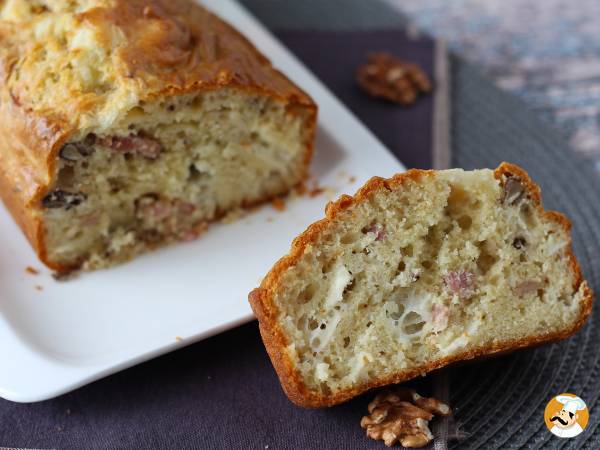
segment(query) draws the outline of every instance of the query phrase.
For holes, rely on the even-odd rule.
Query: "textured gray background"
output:
[[[598,308],[594,308],[594,313],[584,329],[571,338],[560,343],[450,370],[450,402],[456,409],[457,423],[469,437],[456,446],[465,448],[600,448],[600,334]],[[573,154],[559,132],[537,118],[529,106],[520,100],[497,89],[473,67],[452,58],[452,134],[453,166],[467,168],[496,167],[504,159],[522,165],[542,187],[545,206],[565,213],[572,219],[574,246],[586,277],[595,291],[600,292],[600,183],[590,163]],[[274,0],[244,0],[245,4],[269,27],[277,29],[358,29],[402,26],[406,22],[388,7],[376,1],[342,0],[289,2]],[[576,439],[559,440],[547,431],[543,422],[543,409],[552,396],[563,392],[576,393],[584,399],[590,409],[590,423],[586,431]]]
[[[558,128],[572,148],[591,161],[600,175],[600,2],[595,0],[394,0],[386,1],[407,15],[415,26],[437,37],[445,39],[457,53],[482,67],[498,86],[519,96],[537,112]]]

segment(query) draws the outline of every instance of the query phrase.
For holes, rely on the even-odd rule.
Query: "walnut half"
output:
[[[409,448],[418,448],[426,446],[434,439],[428,425],[434,415],[449,416],[452,412],[449,406],[433,398],[422,397],[416,391],[406,388],[397,388],[384,391],[377,395],[373,401],[368,405],[369,414],[361,419],[361,427],[366,430],[367,437],[377,440],[383,440],[386,446],[390,447],[398,442],[403,446]]]
[[[368,55],[368,62],[358,68],[356,75],[357,83],[368,93],[373,97],[382,98],[406,106],[413,105],[419,96],[432,90],[431,82],[424,71],[418,65],[399,59],[388,53],[379,52]]]

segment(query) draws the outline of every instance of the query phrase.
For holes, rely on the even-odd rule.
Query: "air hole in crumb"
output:
[[[406,334],[413,334],[417,333],[422,330],[425,324],[424,320],[420,314],[414,311],[410,311],[404,318],[402,323],[403,329]]]
[[[332,270],[334,261],[329,260],[331,261],[323,262],[322,264],[322,268],[321,270],[323,274],[328,274]]]
[[[519,260],[522,264],[523,263],[527,261],[527,258],[525,253],[521,253],[519,256]]]
[[[389,313],[389,317],[394,320],[396,321],[400,319],[404,313],[404,306],[402,305],[398,305],[398,309],[400,309],[396,312],[393,312]]]
[[[58,178],[60,187],[70,187],[73,183],[75,176],[75,171],[73,167],[69,165],[64,166],[60,169],[60,173]]]
[[[369,321],[366,325],[367,328],[371,326],[372,325],[372,321]]]
[[[399,273],[404,271],[406,269],[406,265],[404,261],[400,261],[399,265],[397,270]]]
[[[466,230],[470,228],[472,224],[472,220],[470,216],[466,215],[462,215],[457,221],[461,229]]]
[[[544,289],[538,289],[537,291],[537,295],[540,300],[543,301],[544,297],[545,291]]]
[[[455,185],[450,185],[451,189],[447,201],[446,211],[445,212],[451,216],[461,208],[467,201],[469,194],[463,189],[459,186]]]
[[[412,257],[413,255],[413,248],[411,244],[409,244],[406,246],[401,248],[401,250],[402,254],[408,256],[408,257]]]
[[[348,232],[340,238],[340,243],[343,244],[350,244],[354,243],[360,239],[360,234],[356,232]]]
[[[321,390],[324,395],[327,396],[331,395],[331,391],[332,392],[328,385],[326,383],[322,382],[320,385]]]
[[[326,324],[324,323],[322,323],[319,328],[322,330],[326,329]]]
[[[196,96],[190,103],[190,105],[195,108],[198,108],[202,106],[203,100],[202,96]]]
[[[297,321],[296,323],[297,327],[299,330],[303,330],[305,328],[306,322],[306,315],[302,315]]]
[[[432,261],[426,260],[425,260],[420,264],[426,269],[430,269],[433,265]]]
[[[343,343],[343,347],[346,348],[348,347],[350,343],[350,339],[349,337],[345,337]]]
[[[525,202],[521,205],[520,212],[521,217],[527,226],[532,228],[536,226],[536,222],[531,206],[527,203]]]
[[[107,180],[110,187],[110,192],[112,193],[116,193],[120,191],[125,188],[126,184],[123,180],[117,177],[109,177]]]
[[[196,181],[201,178],[201,172],[196,168],[195,164],[190,164],[188,170],[188,181]]]
[[[404,314],[405,310],[405,309],[404,305],[400,304],[397,304],[399,317],[398,318]]]
[[[488,247],[487,241],[484,240],[478,243],[477,246],[480,252],[476,263],[478,267],[482,274],[486,274],[493,265],[497,262],[498,258],[492,254]]]
[[[317,321],[313,319],[311,319],[308,324],[310,330],[314,330],[317,329],[319,325]]]
[[[343,293],[342,295],[344,296],[349,293],[353,290],[356,284],[356,278],[357,277],[353,278],[352,279],[346,286],[343,291]]]
[[[303,289],[299,296],[299,301],[304,304],[312,300],[315,294],[317,289],[315,284],[314,283],[310,283]]]

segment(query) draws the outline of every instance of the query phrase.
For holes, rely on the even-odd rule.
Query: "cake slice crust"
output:
[[[504,352],[565,338],[581,328],[591,311],[592,295],[572,252],[569,220],[560,213],[543,210],[539,189],[522,168],[505,163],[493,171],[432,171],[412,170],[389,179],[373,178],[352,197],[344,196],[326,207],[326,218],[314,224],[294,240],[290,253],[277,263],[248,298],[257,317],[265,345],[288,397],[297,405],[322,408],[340,403],[374,387],[404,381],[457,361]]]

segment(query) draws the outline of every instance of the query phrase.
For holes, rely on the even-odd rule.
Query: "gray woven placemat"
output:
[[[451,402],[456,407],[459,424],[472,436],[460,445],[465,448],[523,447],[528,448],[578,448],[584,445],[594,449],[600,446],[600,343],[599,310],[595,307],[593,315],[582,331],[566,341],[453,371],[451,375]],[[574,247],[586,277],[596,292],[600,292],[600,184],[590,167],[570,153],[556,131],[541,123],[521,101],[496,89],[474,69],[455,59],[452,64],[453,93],[452,114],[453,165],[468,169],[480,167],[494,167],[505,159],[523,166],[542,187],[545,206],[564,212],[573,222]],[[542,420],[544,407],[551,397],[562,392],[573,392],[585,399],[592,415],[587,430],[578,439],[558,440],[548,433]]]
[[[600,340],[599,313],[596,307],[587,325],[573,337],[563,342],[457,368],[448,369],[450,400],[456,411],[455,418],[457,425],[468,438],[450,444],[450,448],[600,448]],[[585,162],[569,151],[557,132],[536,118],[523,102],[499,90],[475,69],[456,58],[451,59],[451,118],[452,166],[468,169],[497,166],[504,159],[522,165],[542,187],[545,206],[566,213],[573,222],[574,247],[586,277],[595,291],[600,293],[600,182]],[[404,20],[376,1],[344,0],[290,2],[271,0],[244,0],[245,4],[270,28],[377,28],[403,25]],[[585,432],[576,439],[560,440],[546,430],[543,420],[544,406],[553,396],[563,392],[576,393],[584,399],[590,409],[590,422]]]

